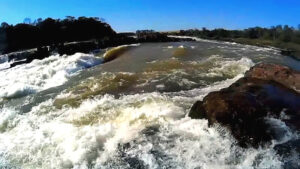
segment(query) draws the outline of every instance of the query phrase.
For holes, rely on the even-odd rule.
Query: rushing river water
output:
[[[257,63],[262,62],[279,63],[300,70],[300,63],[286,56],[282,56],[276,49],[256,47],[222,42],[206,41],[196,42],[154,43],[127,46],[113,49],[104,55],[105,51],[95,56],[91,54],[77,54],[70,56],[62,56],[54,55],[43,60],[35,60],[31,63],[0,71],[0,168],[133,168],[178,168],[186,169],[205,168],[209,169],[224,168],[282,168],[286,161],[272,148],[277,144],[298,136],[283,124],[280,125],[287,131],[284,139],[273,141],[272,145],[258,148],[241,148],[237,145],[235,140],[224,127],[218,126],[208,127],[208,120],[193,120],[186,116],[194,102],[201,99],[210,92],[225,88],[243,76],[248,69]],[[109,52],[121,55],[116,59],[102,65],[103,55],[107,57]],[[291,160],[299,161],[299,154],[295,154]]]

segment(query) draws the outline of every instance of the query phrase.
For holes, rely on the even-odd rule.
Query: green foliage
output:
[[[299,24],[297,29],[294,28],[287,25],[282,26],[282,25],[273,26],[270,28],[255,27],[242,30],[231,30],[219,29],[209,30],[205,28],[202,28],[202,30],[196,29],[185,30],[181,30],[175,35],[193,36],[199,37],[201,38],[223,40],[227,40],[239,38],[258,39],[263,40],[268,40],[276,42],[283,42],[287,43],[288,42],[300,44],[300,24]]]
[[[170,41],[170,39],[164,34],[157,32],[156,32],[153,30],[139,30],[137,31],[136,32],[137,40],[140,42],[156,42],[158,41],[163,42]]]
[[[31,18],[25,18],[24,23],[15,25],[9,25],[5,22],[1,24],[0,30],[0,38],[2,38],[2,41],[0,39],[0,51],[6,53],[19,50],[34,48],[44,46],[58,45],[62,43],[68,42],[79,41],[83,41],[96,39],[97,40],[101,39],[105,37],[111,37],[116,35],[116,33],[107,23],[100,21],[100,19],[96,17],[82,17],[76,18],[71,16],[67,16],[64,20],[48,18],[44,20],[40,18],[31,22]],[[3,49],[4,43],[5,45],[5,49]],[[4,35],[6,39],[3,39]]]

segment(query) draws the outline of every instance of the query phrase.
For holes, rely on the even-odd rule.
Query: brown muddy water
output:
[[[300,70],[300,63],[287,56],[282,56],[278,50],[223,42],[201,40],[196,42],[150,43],[125,46],[105,50],[98,55],[78,53],[70,56],[62,56],[54,55],[43,60],[36,60],[31,63],[0,71],[1,80],[0,87],[0,168],[142,168],[212,168],[275,168],[292,167],[291,162],[299,161],[299,153],[289,158],[284,158],[273,149],[276,145],[298,137],[298,134],[292,131],[279,120],[275,121],[288,133],[280,139],[273,141],[272,145],[256,149],[252,148],[240,148],[234,139],[225,128],[218,126],[209,127],[207,120],[192,120],[186,116],[194,102],[201,99],[210,92],[215,91],[228,86],[240,78],[251,67],[259,62],[278,63]],[[111,61],[103,64],[104,61]]]

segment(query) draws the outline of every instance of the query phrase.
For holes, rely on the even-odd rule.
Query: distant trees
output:
[[[31,18],[25,18],[23,22],[25,24],[31,24]]]
[[[6,42],[5,44],[6,40],[6,34],[4,30],[5,29],[9,26],[7,23],[3,22],[1,25],[0,30],[0,54],[2,54],[4,49],[5,49],[6,45]]]
[[[156,34],[157,33],[153,30],[137,30],[136,33],[137,38],[141,38],[145,36],[148,36]]]
[[[99,40],[105,37],[111,37],[117,34],[107,23],[102,21],[96,17],[82,17],[76,18],[71,16],[67,16],[64,20],[48,18],[43,21],[40,17],[32,22],[30,18],[25,18],[23,23],[13,26],[3,22],[0,28],[0,38],[5,35],[5,40],[0,41],[0,48],[2,45],[2,49],[6,53],[13,51],[32,48],[43,46],[52,45],[57,45],[64,42],[81,41],[95,39]],[[4,44],[6,44],[4,50],[3,48]]]
[[[274,41],[291,42],[300,44],[300,24],[299,24],[297,29],[294,28],[287,25],[282,26],[282,25],[273,26],[270,28],[255,27],[242,30],[231,30],[219,29],[209,30],[205,28],[202,28],[202,30],[196,29],[185,30],[181,30],[177,35],[196,36],[201,38],[216,39],[222,39],[239,38],[260,39],[270,40]]]
[[[117,34],[107,23],[105,23],[103,18],[93,17],[80,17],[76,18],[72,16],[68,16],[64,19],[57,19],[47,18],[44,20],[40,18],[33,21],[29,18],[25,18],[23,23],[15,25],[10,25],[5,22],[1,23],[0,28],[0,53],[6,53],[14,51],[45,46],[58,46],[66,42],[82,41],[91,40],[95,40],[103,45],[106,44],[112,44],[112,37],[121,41],[128,41],[132,42],[133,40],[129,40],[125,37]],[[255,27],[242,30],[234,30],[218,29],[210,30],[204,27],[200,30],[198,29],[182,30],[176,34],[178,35],[195,36],[197,37],[211,39],[223,39],[228,40],[235,38],[244,38],[269,40],[277,42],[291,42],[300,44],[300,23],[297,28],[291,27],[287,25],[282,26],[282,25],[273,26],[269,28]],[[171,41],[165,34],[156,32],[152,30],[142,30],[136,32],[138,42],[158,42]]]
[[[167,35],[157,32],[156,32],[153,30],[139,30],[137,31],[136,32],[137,40],[140,42],[164,42],[171,41],[171,40]]]
[[[10,25],[8,23],[4,22],[1,23],[1,28],[4,29],[8,27]]]

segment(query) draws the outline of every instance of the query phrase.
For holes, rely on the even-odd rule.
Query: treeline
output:
[[[153,30],[137,30],[135,34],[137,39],[138,39],[139,42],[160,42],[177,41],[181,39],[171,38],[169,37],[165,34],[157,32]],[[188,40],[192,40],[190,39],[185,39]]]
[[[214,39],[218,40],[227,39],[246,38],[253,39],[262,39],[274,41],[289,42],[300,44],[300,24],[297,29],[293,27],[288,26],[288,25],[283,26],[281,25],[277,25],[279,26],[274,26],[270,28],[255,27],[242,30],[231,30],[219,29],[209,30],[205,28],[202,28],[202,30],[197,29],[183,30],[180,31],[176,33],[171,33],[174,34],[183,36],[194,36],[207,39]]]
[[[78,52],[85,53],[96,53],[105,48],[128,44],[147,42],[168,42],[192,40],[192,39],[171,38],[164,34],[156,32],[152,30],[146,30],[138,31],[135,33],[131,32],[123,33],[116,33],[108,24],[96,17],[81,17],[77,18],[69,16],[62,20],[49,18],[44,20],[38,19],[31,23],[31,19],[25,19],[23,24],[11,25],[2,22],[0,29],[0,54],[6,54],[11,67],[30,62],[36,59],[43,59],[53,54],[65,55],[71,55]],[[34,49],[32,50],[25,50],[27,49]]]
[[[44,20],[38,19],[31,23],[29,19],[25,19],[24,23],[15,25],[10,25],[4,22],[1,24],[0,31],[0,50],[3,53],[7,53],[20,50],[40,47],[45,46],[56,45],[60,45],[61,43],[78,41],[82,41],[94,39],[97,40],[105,38],[107,39],[116,35],[116,33],[110,26],[110,25],[102,21],[96,17],[79,17],[77,18],[69,16],[64,19],[56,19],[48,18]]]

